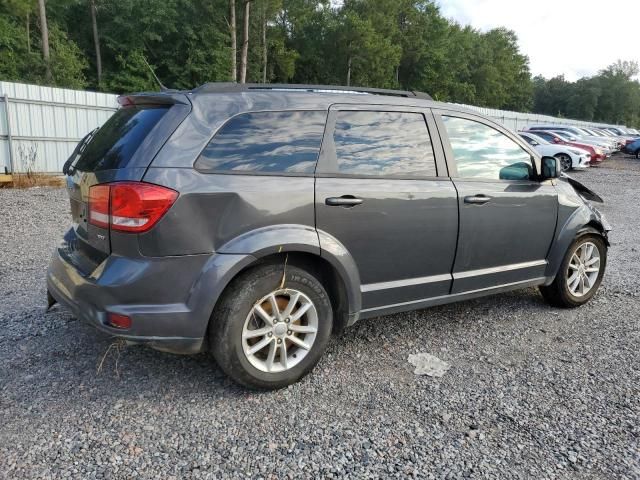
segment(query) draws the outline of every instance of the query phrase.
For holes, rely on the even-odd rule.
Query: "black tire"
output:
[[[577,237],[567,251],[555,279],[553,283],[548,286],[541,286],[540,290],[545,300],[552,306],[563,308],[575,308],[585,304],[596,294],[601,282],[606,268],[607,256],[607,247],[602,237],[596,234],[587,234]],[[587,242],[591,242],[597,247],[600,258],[600,269],[594,284],[592,288],[584,295],[579,297],[572,294],[569,288],[567,277],[570,262],[573,255],[578,249],[582,245]]]
[[[640,149],[638,149],[635,154],[636,159],[640,159]]]
[[[279,372],[266,372],[255,367],[244,354],[242,334],[244,325],[255,304],[269,293],[276,291],[281,287],[285,265],[262,265],[251,269],[232,281],[220,300],[213,313],[208,334],[210,349],[219,366],[227,375],[240,384],[253,389],[279,389],[294,383],[310,372],[320,359],[326,347],[332,331],[333,314],[330,299],[322,284],[308,272],[295,266],[287,265],[284,288],[296,290],[307,296],[315,307],[317,314],[317,332],[311,347],[297,364],[289,369]]]
[[[561,167],[562,171],[569,171],[573,169],[573,163],[571,157],[567,154],[563,153],[555,154],[555,158],[561,163]]]

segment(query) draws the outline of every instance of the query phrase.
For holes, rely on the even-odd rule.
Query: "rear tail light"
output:
[[[89,223],[102,228],[109,228],[109,215],[110,193],[110,187],[107,185],[96,185],[89,188]]]
[[[152,228],[164,215],[174,203],[178,196],[177,192],[169,188],[142,182],[119,182],[115,183],[91,186],[89,192],[89,223],[102,228],[110,228],[116,231],[139,233],[145,232]]]

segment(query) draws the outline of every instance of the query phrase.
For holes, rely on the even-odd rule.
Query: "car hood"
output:
[[[604,200],[596,193],[584,185],[573,178],[563,173],[559,178],[569,183],[576,191],[579,195],[588,200],[594,201],[600,203],[604,203]]]

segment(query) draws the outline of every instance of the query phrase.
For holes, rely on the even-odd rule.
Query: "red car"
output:
[[[573,146],[588,151],[591,155],[591,164],[600,164],[606,157],[606,153],[599,148],[591,145],[568,141],[555,133],[550,131],[538,130],[530,132],[552,143]]]

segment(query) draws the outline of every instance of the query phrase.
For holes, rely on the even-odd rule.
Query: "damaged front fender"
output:
[[[559,179],[566,181],[575,189],[578,194],[587,200],[594,201],[600,203],[604,203],[604,200],[598,194],[594,192],[583,184],[579,182],[573,178],[563,173]]]

